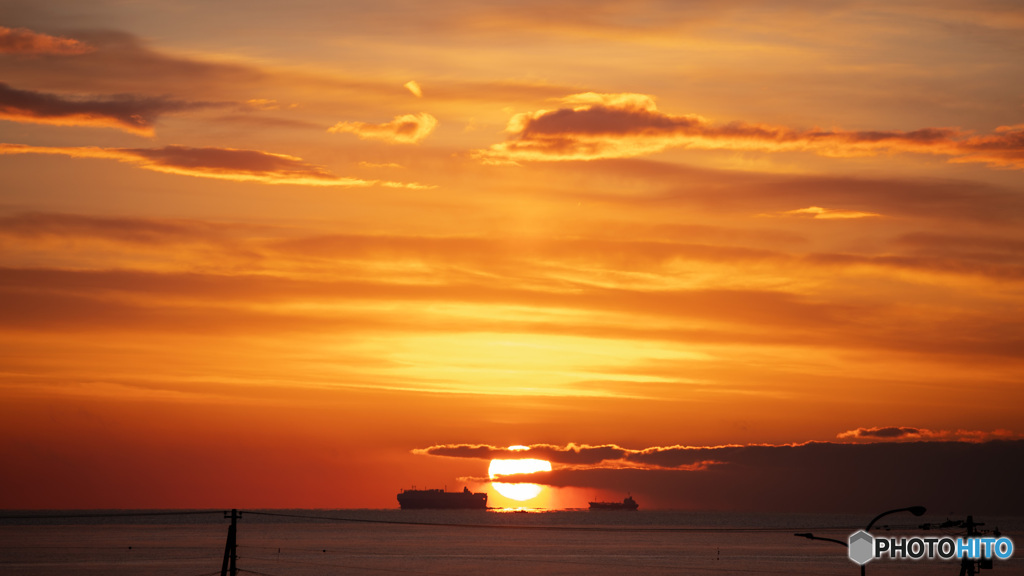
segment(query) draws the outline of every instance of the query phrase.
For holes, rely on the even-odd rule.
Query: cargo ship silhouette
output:
[[[589,502],[589,506],[590,510],[626,510],[635,511],[639,507],[635,500],[630,495],[621,502]]]
[[[466,487],[460,492],[450,492],[440,489],[430,489],[418,490],[414,487],[410,490],[404,490],[396,496],[401,509],[487,509],[487,493],[473,493]]]

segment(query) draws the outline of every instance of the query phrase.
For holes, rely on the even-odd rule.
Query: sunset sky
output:
[[[921,504],[938,511],[1024,510],[1024,304],[1024,7],[1013,1],[521,1],[517,2],[92,0],[0,1],[0,508],[264,507],[395,508],[397,491],[415,486],[489,491],[493,505],[512,505],[491,490],[486,475],[491,458],[546,458],[554,469],[530,477],[547,487],[528,506],[575,507],[632,493],[642,507],[866,511]],[[987,485],[984,497],[957,491]]]

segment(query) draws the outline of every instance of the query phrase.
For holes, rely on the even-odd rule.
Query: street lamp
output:
[[[868,523],[864,531],[869,531],[878,520],[885,516],[900,512],[909,512],[916,516],[921,516],[926,512],[926,508],[922,506],[913,506],[904,508],[889,510],[878,515]],[[849,548],[849,543],[834,539],[814,536],[812,533],[795,533],[794,536],[802,537],[813,540],[819,540],[833,542]],[[861,564],[861,576],[865,576],[865,566]]]

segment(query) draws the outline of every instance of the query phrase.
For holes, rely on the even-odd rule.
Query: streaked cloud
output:
[[[267,99],[257,98],[255,99],[250,99],[246,101],[246,105],[251,109],[263,111],[276,110],[280,109],[280,105],[275,99]]]
[[[113,128],[146,136],[154,135],[154,122],[164,114],[225,105],[211,102],[189,102],[158,97],[142,97],[121,95],[104,98],[80,98],[64,97],[53,94],[15,89],[0,82],[0,120],[67,126],[88,126]]]
[[[829,209],[817,206],[811,206],[811,207],[786,211],[779,214],[785,216],[807,216],[816,219],[852,219],[880,217],[878,213],[839,209]]]
[[[941,440],[967,442],[980,442],[998,439],[1015,439],[1021,436],[1009,430],[995,430],[991,431],[958,429],[954,430],[933,430],[925,428],[896,426],[886,427],[863,427],[836,434],[838,439],[853,441],[905,441],[928,440]]]
[[[47,58],[45,66],[40,66],[40,60],[35,58],[9,59],[5,64],[5,83],[38,87],[74,94],[126,94],[156,97],[166,95],[185,94],[197,99],[200,94],[203,100],[240,102],[272,93],[275,98],[284,91],[270,84],[275,72],[253,63],[212,55],[188,54],[155,48],[151,43],[138,36],[124,31],[105,29],[83,32],[79,35],[96,50],[74,58]],[[306,85],[315,84],[306,76],[302,82]]]
[[[95,51],[94,47],[84,42],[70,38],[58,37],[33,31],[25,28],[12,28],[0,26],[0,53],[30,55],[78,55]]]
[[[901,152],[947,156],[950,162],[973,162],[1024,170],[1024,126],[1001,126],[990,135],[976,135],[954,128],[926,128],[910,131],[887,130],[857,131],[818,128],[806,130],[774,125],[736,121],[716,123],[700,115],[673,115],[658,110],[654,98],[648,95],[628,93],[598,94],[593,92],[570,95],[560,100],[561,108],[517,114],[511,118],[506,129],[512,139],[473,153],[485,163],[503,163],[523,161],[562,161],[633,157],[655,153],[674,147],[695,149],[773,152],[804,151],[830,157],[852,157]]]
[[[0,220],[0,241],[10,238],[6,266],[27,268],[57,261],[104,268],[140,265],[129,257],[138,245],[181,245],[192,241],[214,246],[200,257],[212,269],[234,270],[239,274],[210,277],[209,282],[231,287],[232,303],[262,306],[267,302],[291,302],[301,307],[387,309],[396,306],[408,310],[406,330],[455,334],[477,331],[585,339],[594,347],[599,341],[655,344],[697,350],[729,346],[760,346],[775,353],[796,346],[809,356],[842,349],[851,353],[909,354],[944,362],[942,373],[957,365],[1020,360],[1022,352],[1018,313],[1003,310],[998,293],[982,299],[977,292],[1014,289],[1024,278],[1024,267],[1012,262],[993,262],[967,254],[942,256],[885,254],[799,253],[753,248],[648,241],[576,239],[525,239],[367,234],[309,236],[294,230],[251,234],[213,222],[102,218],[81,215],[26,213]],[[858,289],[865,274],[870,282],[906,276],[922,302],[956,290],[959,283],[974,302],[972,310],[958,311],[924,308],[921,302],[891,302],[887,297]],[[674,381],[681,380],[676,367],[657,369],[640,363],[616,375],[600,367],[587,374],[558,375],[559,380],[641,394],[641,387],[624,383],[636,374]],[[160,284],[177,297],[215,301],[223,292],[203,293],[209,285],[204,276],[141,276],[132,279],[110,276],[108,285],[149,290]],[[36,292],[49,285],[76,286],[83,278],[73,270],[55,270],[44,276],[22,275],[25,290]],[[147,255],[146,270],[191,271],[177,249]],[[756,287],[749,278],[732,289],[721,289],[719,276],[733,276],[736,270],[770,275]],[[687,286],[666,282],[678,270],[708,273],[710,281]],[[133,245],[106,255],[107,265],[90,251],[91,239]],[[827,289],[806,292],[791,278],[824,283]],[[294,323],[318,333],[328,322],[308,323],[301,317]],[[381,312],[370,325],[398,325]],[[276,277],[255,281],[251,274],[269,271]],[[843,285],[858,292],[853,300],[842,293]],[[652,387],[642,394],[672,394]],[[758,235],[748,241],[764,244]]]
[[[382,140],[393,143],[418,143],[427,137],[438,125],[437,118],[427,113],[418,113],[397,116],[391,122],[380,124],[374,124],[362,122],[340,122],[329,128],[327,132],[336,133],[352,133],[364,139],[373,139]]]
[[[404,167],[400,164],[392,162],[374,162],[362,161],[358,164],[363,167],[376,169],[379,168],[401,168]]]
[[[1013,182],[1019,172],[992,173],[1012,178],[1009,184],[994,184],[973,180],[946,178],[915,178],[854,174],[803,174],[783,175],[731,170],[712,170],[645,158],[594,161],[588,164],[585,171],[576,171],[583,186],[576,187],[576,195],[584,201],[609,203],[626,212],[654,208],[687,211],[696,210],[743,219],[762,214],[777,215],[790,210],[812,206],[878,213],[894,224],[912,229],[927,222],[940,223],[944,230],[967,223],[979,225],[996,234],[1009,228],[1024,229],[1024,201]],[[577,169],[570,163],[535,163],[527,166],[531,172],[540,171],[547,177]],[[658,193],[623,194],[614,186],[604,186],[605,182],[616,182],[620,179],[640,186],[657,187]],[[788,228],[789,224],[782,220],[771,224],[777,228]],[[859,221],[880,223],[880,219],[865,219]],[[801,218],[791,218],[793,224]]]
[[[391,181],[379,181],[380,186],[388,188],[395,188],[415,190],[427,190],[436,188],[439,186],[433,185],[429,185],[417,183],[410,183]]]
[[[305,162],[297,157],[254,150],[205,147],[166,146],[161,148],[42,147],[13,144],[0,144],[0,154],[36,154],[63,155],[76,158],[110,159],[137,165],[144,169],[167,173],[225,180],[256,182],[268,184],[291,184],[321,186],[371,186],[375,181],[338,177],[321,167]]]
[[[1024,239],[991,235],[942,234],[916,232],[902,235],[894,241],[902,249],[906,249],[918,254],[931,255],[941,255],[960,254],[983,258],[987,261],[997,262],[1002,260],[1008,255],[1024,253]]]
[[[0,236],[17,236],[25,238],[39,238],[49,236],[57,236],[78,239],[95,237],[132,243],[149,244],[157,245],[162,243],[185,240],[191,241],[200,236],[206,236],[220,228],[209,223],[197,221],[153,220],[134,218],[91,217],[73,214],[36,212],[18,214],[0,217]],[[223,237],[223,233],[217,233],[217,237]]]
[[[764,241],[751,240],[733,245],[712,242],[656,241],[602,238],[558,239],[507,241],[476,237],[373,236],[329,235],[285,240],[273,244],[274,249],[294,257],[319,258],[397,258],[406,261],[423,261],[436,268],[443,262],[450,266],[466,266],[491,273],[514,274],[530,271],[534,274],[558,269],[573,270],[582,265],[594,270],[662,274],[669,273],[681,263],[732,266],[771,266],[778,274],[788,270],[808,272],[808,266],[828,274],[838,271],[872,267],[882,271],[901,271],[966,277],[975,276],[1007,281],[1024,280],[1024,267],[1017,263],[966,253],[947,253],[907,254],[895,249],[885,254],[846,252],[824,252],[803,253],[767,248]],[[668,296],[659,290],[655,298]]]

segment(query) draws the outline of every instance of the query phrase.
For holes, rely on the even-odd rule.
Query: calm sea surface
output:
[[[237,528],[238,572],[280,576],[408,574],[458,576],[676,574],[732,574],[857,575],[860,569],[846,557],[846,549],[838,544],[794,537],[796,531],[842,540],[867,521],[859,516],[815,515],[755,515],[654,511],[622,512],[559,511],[520,513],[489,511],[309,510],[244,511]],[[0,574],[7,576],[104,575],[192,576],[220,574],[229,522],[221,511],[192,513],[170,512],[138,517],[136,512],[51,512],[0,512]],[[914,576],[959,574],[959,562],[880,560],[866,565],[871,576],[890,574]],[[941,522],[945,517],[902,518],[894,514],[892,533],[923,536],[962,535],[962,531],[922,531],[914,526],[922,521]],[[1023,542],[1024,518],[974,518],[990,529],[997,527],[1016,544]],[[1012,560],[995,562],[994,576],[1024,575],[1024,551],[1016,551]]]

